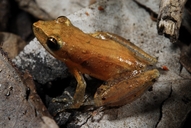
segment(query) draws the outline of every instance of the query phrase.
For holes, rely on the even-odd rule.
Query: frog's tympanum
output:
[[[146,67],[155,64],[157,60],[130,42],[123,38],[117,35],[105,32],[97,32],[93,34],[87,34],[82,31],[73,25],[67,17],[61,16],[55,20],[47,21],[39,21],[33,24],[33,30],[35,35],[40,42],[45,48],[49,52],[56,58],[64,62],[67,66],[76,79],[78,84],[74,95],[69,108],[78,108],[83,105],[86,86],[86,83],[83,77],[83,74],[87,74],[98,79],[105,81],[105,83],[98,88],[94,96],[93,105],[98,107],[101,106],[119,106],[123,105],[132,101],[144,93],[153,83],[155,79],[159,77],[159,71],[156,69],[146,71]]]

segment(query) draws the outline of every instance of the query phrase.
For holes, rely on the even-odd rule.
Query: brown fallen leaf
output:
[[[1,48],[0,51],[0,121],[1,127],[7,128],[18,127],[28,127],[43,128],[47,127],[51,128],[55,127],[54,128],[58,127],[55,122],[51,119],[51,116],[50,116],[42,102],[36,93],[34,84],[33,83],[32,79],[29,74],[25,74],[24,77],[24,81],[21,77],[18,72],[13,65],[6,56],[2,50]]]

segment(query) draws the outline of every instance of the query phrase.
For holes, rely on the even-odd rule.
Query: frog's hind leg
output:
[[[107,85],[102,85],[98,88],[96,93],[94,96],[94,105],[98,107],[101,106],[120,106],[128,103],[134,100],[143,94],[153,83],[155,78],[159,77],[159,71],[155,69],[154,70],[150,70],[145,72],[143,72],[132,77],[118,81],[115,80],[116,81],[112,82],[114,79],[113,78],[109,80]],[[124,76],[123,74],[120,75]],[[121,79],[120,77],[119,79]]]
[[[143,62],[144,62],[149,65],[152,65],[156,63],[157,61],[157,59],[151,56],[144,51],[140,48],[134,44],[124,38],[112,33],[106,32],[95,32],[97,33],[89,34],[92,36],[96,38],[102,39],[106,39],[115,40],[113,41],[117,42],[122,45],[129,49],[129,50]]]

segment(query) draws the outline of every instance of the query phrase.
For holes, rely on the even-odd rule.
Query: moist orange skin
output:
[[[94,98],[94,106],[117,106],[122,105],[134,100],[143,93],[146,89],[152,85],[152,81],[158,77],[160,73],[156,69],[148,71],[144,71],[148,65],[152,65],[157,62],[157,60],[130,42],[123,38],[114,34],[102,32],[98,32],[93,34],[87,34],[82,31],[73,25],[66,17],[62,16],[55,20],[47,21],[39,21],[33,24],[33,30],[35,35],[41,44],[56,58],[62,61],[66,64],[73,75],[75,76],[78,83],[74,97],[73,102],[70,108],[79,108],[83,103],[83,98],[85,91],[86,84],[81,74],[87,74],[101,80],[102,80],[111,85],[102,85],[97,91]],[[47,40],[51,37],[55,39],[59,47],[57,50],[52,50],[47,44]],[[117,89],[120,87],[122,89]]]

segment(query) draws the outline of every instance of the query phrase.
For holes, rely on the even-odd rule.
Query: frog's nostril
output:
[[[59,43],[57,41],[54,37],[50,37],[48,38],[46,43],[49,48],[54,51],[58,50],[60,47]]]
[[[39,31],[39,28],[35,27],[34,30]]]

